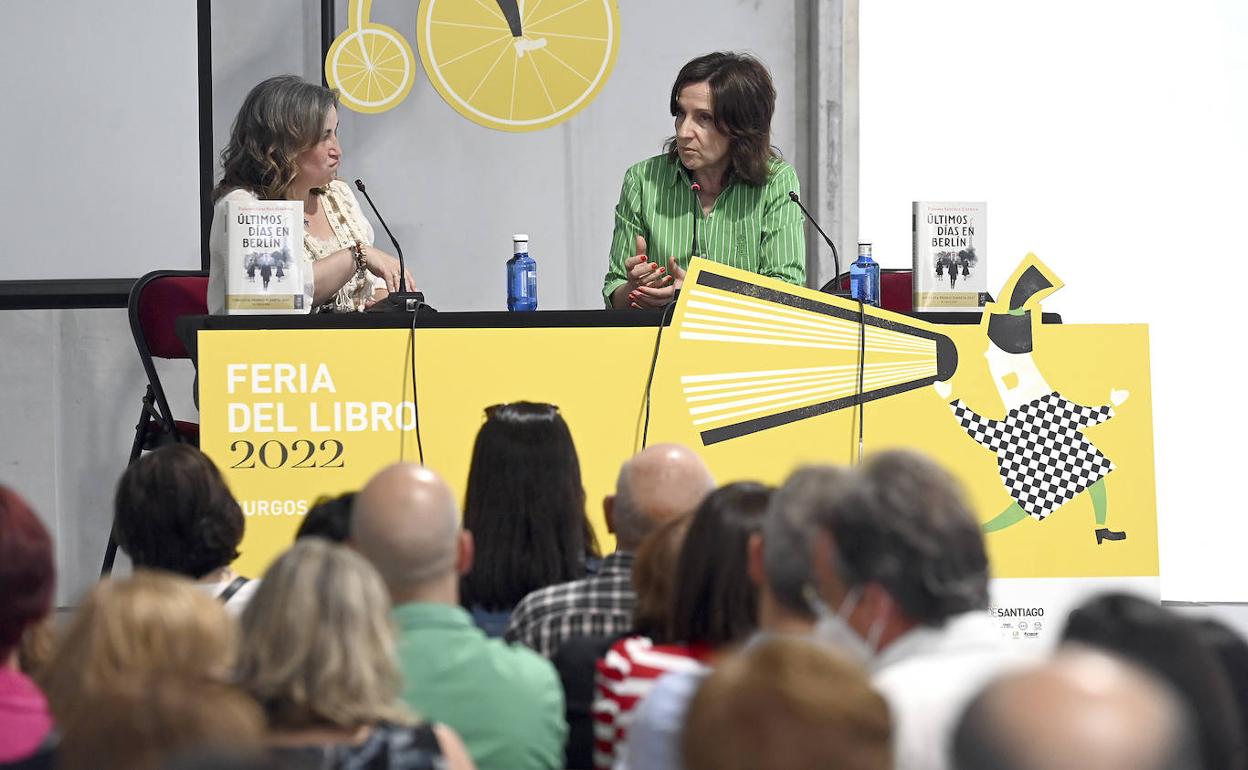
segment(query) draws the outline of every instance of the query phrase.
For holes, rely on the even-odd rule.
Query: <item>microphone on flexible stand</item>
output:
[[[429,312],[436,312],[436,309],[426,303],[423,291],[409,291],[406,282],[406,272],[403,253],[399,244],[367,192],[365,185],[361,179],[356,179],[354,183],[358,190],[363,194],[394,247],[400,263],[399,287],[397,292],[392,292],[369,308],[369,312],[413,312],[423,309]]]
[[[835,277],[821,288],[821,291],[838,296],[850,296],[850,291],[840,289],[841,272],[840,268],[839,253],[834,242],[822,229],[818,223],[801,202],[798,194],[794,191],[789,191],[789,197],[800,209],[807,219],[815,228],[831,249],[834,261]]]

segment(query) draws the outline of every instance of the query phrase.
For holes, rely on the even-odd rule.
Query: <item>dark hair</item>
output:
[[[831,494],[815,504],[814,522],[831,534],[837,548],[837,570],[849,588],[874,582],[881,585],[909,618],[926,625],[938,626],[953,615],[988,607],[988,560],[979,525],[954,479],[938,464],[915,451],[895,450],[877,454],[853,472],[840,494]]]
[[[338,103],[337,94],[332,90],[290,74],[263,80],[248,93],[232,125],[230,139],[221,156],[223,177],[212,193],[215,201],[236,188],[245,188],[264,200],[284,199],[298,172],[298,155],[318,143],[328,111]]]
[[[531,591],[584,576],[586,557],[597,549],[585,513],[585,497],[577,452],[570,432],[556,405],[517,401],[487,408],[485,421],[476,438],[469,472],[464,511],[464,528],[472,533],[475,544],[474,567],[461,581],[461,604],[491,611],[509,610]]]
[[[743,639],[757,628],[757,588],[748,575],[748,542],[751,535],[760,531],[772,489],[754,482],[740,482],[726,485],[710,493],[695,512],[680,552],[669,623],[671,640],[687,643],[703,643],[716,647]]]
[[[1220,621],[1210,618],[1202,618],[1196,622],[1196,629],[1204,644],[1215,652],[1226,674],[1225,679],[1230,686],[1238,707],[1240,720],[1240,733],[1248,742],[1248,644],[1242,636],[1233,629]]]
[[[50,612],[55,575],[52,541],[47,530],[23,498],[10,488],[0,485],[0,598],[0,660],[6,659],[21,640],[26,629],[44,618]]]
[[[1083,643],[1121,655],[1162,678],[1177,690],[1194,713],[1204,767],[1232,770],[1245,768],[1245,740],[1241,730],[1242,718],[1224,668],[1215,651],[1204,642],[1195,622],[1162,607],[1157,601],[1124,594],[1107,594],[1089,600],[1071,612],[1062,641]]]
[[[775,109],[776,93],[769,73],[762,63],[751,55],[733,52],[715,52],[695,58],[682,67],[672,87],[670,99],[670,111],[674,118],[679,112],[679,93],[687,86],[705,81],[709,85],[714,124],[719,131],[729,138],[729,170],[751,185],[763,186],[770,176],[772,160],[778,157],[770,141],[771,122]],[[665,150],[671,163],[678,163],[677,139],[673,137],[666,142]]]
[[[198,450],[185,444],[174,444],[159,448],[141,457],[126,469],[118,484],[115,501],[114,535],[118,544],[137,567],[161,569],[197,579],[234,561],[239,556],[238,547],[244,532],[244,515],[217,468],[209,458]]]
[[[325,495],[318,498],[308,510],[296,534],[296,540],[312,536],[320,537],[338,543],[345,543],[350,536],[352,506],[357,492],[352,491],[336,496]]]

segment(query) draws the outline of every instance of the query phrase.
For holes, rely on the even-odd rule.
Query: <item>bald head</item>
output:
[[[709,470],[700,457],[688,448],[675,444],[657,444],[645,449],[623,464],[618,478],[612,513],[613,528],[621,550],[635,550],[643,538],[659,524],[693,511],[715,485]]]
[[[459,510],[452,491],[436,473],[415,464],[394,464],[375,475],[355,498],[352,515],[351,545],[378,569],[393,596],[406,596],[419,591],[423,586],[454,573],[458,560]]]
[[[1077,767],[1083,770],[1200,770],[1201,766],[1186,707],[1166,685],[1143,670],[1114,657],[1089,649],[1073,648],[1060,651],[1052,660],[1037,668],[1008,674],[987,687],[967,709],[954,737],[955,767],[964,770],[1055,770]]]

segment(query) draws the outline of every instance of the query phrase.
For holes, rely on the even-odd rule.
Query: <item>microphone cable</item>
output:
[[[858,450],[855,464],[862,464],[864,448],[864,434],[865,402],[863,398],[864,392],[865,368],[865,353],[866,349],[865,342],[865,305],[861,297],[858,301],[859,309],[859,334],[857,380],[856,407],[858,442]]]
[[[651,411],[651,395],[653,380],[655,374],[663,330],[670,320],[670,311],[674,309],[678,297],[674,290],[672,299],[662,307],[658,328],[644,392],[643,403],[642,429],[640,449],[646,449],[648,441],[648,429]],[[699,256],[698,243],[698,225],[700,204],[698,194],[701,190],[700,184],[694,180],[689,187],[693,195],[693,207],[691,211],[693,218],[693,233],[691,245],[691,259]],[[635,452],[639,451],[635,445]]]
[[[651,411],[651,394],[653,381],[655,374],[663,330],[669,321],[669,311],[673,309],[677,300],[674,298],[663,306],[660,318],[653,351],[644,392],[644,413],[640,449],[646,449],[648,438],[648,429]]]
[[[412,389],[412,404],[415,436],[417,445],[419,464],[424,465],[423,443],[421,433],[417,391],[415,334],[417,317],[424,302],[415,302],[412,312],[411,325],[409,332],[409,359],[408,364]],[[406,270],[404,256],[399,244],[372,200],[363,181],[357,178],[354,182],[355,186],[365,197],[371,209],[383,228],[397,252],[400,265],[398,292],[399,297],[405,297],[410,289],[406,284]],[[404,432],[400,423],[399,438],[399,461],[403,463],[405,456],[405,442]],[[404,401],[401,396],[400,404]]]
[[[417,391],[416,362],[416,346],[415,342],[417,318],[422,304],[418,302],[412,312],[411,323],[408,340],[409,344],[408,360],[412,393],[412,404],[414,423],[414,427],[419,463],[424,466],[423,444],[421,432]],[[405,447],[404,432],[399,430],[399,461],[403,463],[405,455]]]

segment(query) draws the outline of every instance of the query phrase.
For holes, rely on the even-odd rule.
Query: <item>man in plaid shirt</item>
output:
[[[503,637],[509,641],[518,641],[550,658],[564,642],[577,637],[612,637],[631,630],[636,596],[631,581],[633,554],[645,536],[660,523],[693,511],[715,484],[708,469],[699,456],[687,448],[673,443],[650,446],[626,462],[620,470],[615,495],[603,499],[607,529],[616,536],[617,550],[604,559],[598,573],[585,578],[540,589],[528,594],[516,607]]]

